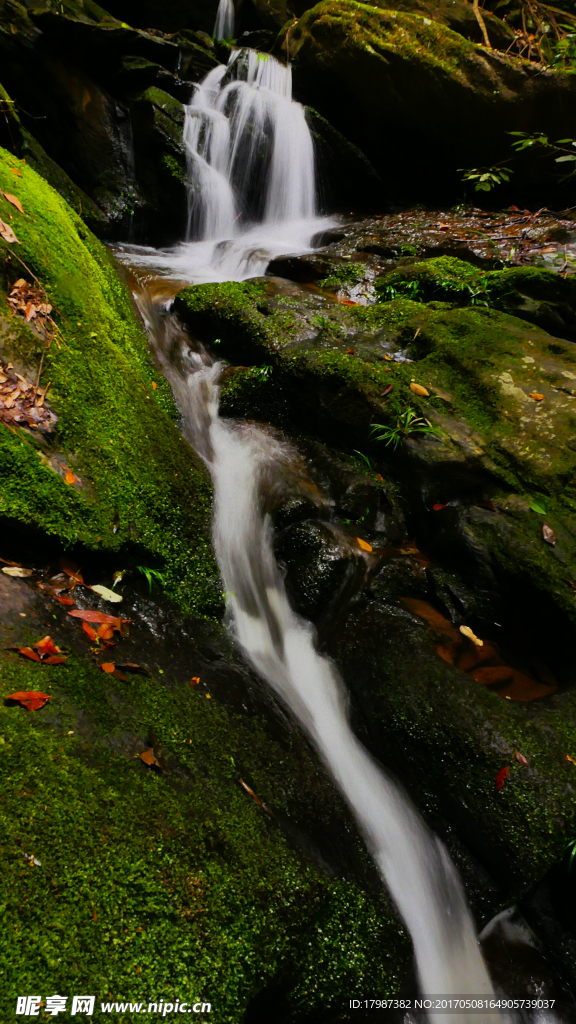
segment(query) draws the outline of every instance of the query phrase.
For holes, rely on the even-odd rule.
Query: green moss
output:
[[[213,615],[221,608],[220,588],[209,542],[210,487],[205,473],[173,424],[175,412],[168,387],[152,366],[145,337],[132,308],[129,294],[117,275],[107,251],[69,207],[30,167],[0,150],[0,188],[17,193],[24,207],[24,216],[13,209],[12,225],[21,243],[11,247],[0,241],[0,253],[7,285],[32,272],[42,283],[54,308],[58,333],[45,357],[42,383],[50,385],[48,397],[59,418],[56,457],[64,464],[70,464],[82,482],[79,488],[70,487],[40,459],[28,432],[0,427],[1,514],[55,534],[68,543],[77,541],[89,547],[116,550],[128,542],[142,546],[162,565],[172,592],[186,608]],[[32,355],[30,373],[37,371],[38,337],[28,330],[28,353]],[[10,338],[5,331],[3,344],[10,355]],[[0,295],[0,312],[11,313]],[[10,173],[13,166],[21,172],[21,179]]]
[[[324,875],[291,850],[277,825],[240,787],[238,777],[245,774],[264,801],[276,808],[289,804],[298,781],[290,766],[294,755],[265,735],[257,719],[242,720],[195,690],[167,690],[159,680],[131,677],[128,697],[103,673],[74,656],[64,668],[42,670],[43,688],[53,696],[45,711],[33,715],[13,706],[0,708],[1,842],[3,863],[0,989],[2,1003],[11,1008],[20,992],[91,992],[100,1000],[203,999],[212,1003],[211,1017],[219,1024],[236,1024],[252,996],[271,983],[280,984],[293,1020],[307,1018],[314,1007],[318,1019],[359,988],[393,995],[408,949],[397,923],[383,904],[376,906],[351,883]],[[1,655],[4,692],[34,689],[38,684],[38,666]],[[169,771],[155,774],[139,760],[151,724]],[[132,1020],[131,1015],[118,1015],[117,1022]]]
[[[366,273],[366,265],[358,262],[348,263],[336,267],[330,276],[318,282],[319,287],[329,290],[338,290],[342,285],[358,283]]]

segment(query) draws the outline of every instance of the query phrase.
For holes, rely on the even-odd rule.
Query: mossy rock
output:
[[[57,332],[45,356],[42,383],[49,386],[48,399],[59,419],[56,441],[45,446],[30,431],[2,426],[2,516],[59,537],[66,545],[81,544],[91,549],[120,551],[127,544],[136,545],[143,555],[163,563],[176,595],[184,605],[206,614],[217,614],[221,607],[218,575],[209,544],[211,491],[205,471],[180,436],[174,422],[176,415],[169,388],[152,366],[145,335],[136,318],[127,289],[120,280],[107,251],[59,195],[27,165],[4,151],[0,152],[0,187],[17,195],[23,206],[23,215],[3,199],[2,216],[10,222],[20,242],[11,246],[1,241],[2,279],[2,357],[11,358],[32,376],[37,373],[43,347],[42,337],[14,316],[6,302],[6,292],[19,277],[39,279],[52,305]],[[81,483],[71,486],[65,484],[58,462],[72,466]]]
[[[128,684],[101,672],[77,621],[39,592],[4,576],[0,581],[2,644],[37,640],[47,614],[55,642],[72,650],[66,665],[41,667],[4,650],[0,656],[4,694],[41,687],[52,696],[49,705],[37,714],[4,704],[0,709],[1,841],[4,877],[0,1001],[11,1009],[22,991],[96,994],[98,1002],[210,1001],[210,1017],[219,1024],[234,1024],[262,997],[274,1020],[318,1020],[333,1020],[344,1009],[351,990],[370,990],[393,996],[410,954],[408,941],[376,882],[363,886],[351,876],[353,861],[372,870],[350,823],[347,810],[299,733],[265,715],[256,702],[245,669],[217,629],[195,620],[176,621],[184,647],[171,647],[164,623],[173,610],[130,604],[131,636],[122,641],[123,655],[149,665],[150,676],[132,675]],[[147,766],[138,755],[152,747],[163,769]],[[111,1016],[118,1024],[134,1019],[128,1010]],[[242,786],[241,779],[266,806],[265,811]],[[196,687],[188,684],[192,672],[201,677]]]
[[[510,156],[509,131],[546,131],[552,138],[576,135],[576,81],[573,76],[547,71],[542,74],[527,62],[474,44],[444,25],[420,14],[379,9],[349,0],[325,0],[303,14],[296,24],[284,26],[277,39],[277,53],[285,54],[287,45],[294,64],[295,93],[313,106],[366,154],[387,185],[397,195],[417,194],[422,199],[461,195],[459,168],[485,166]],[[527,158],[516,166],[515,189],[540,190],[540,200],[544,181],[551,190],[554,183],[546,164]]]
[[[402,266],[375,281],[375,288],[381,299],[385,300],[400,296],[423,302],[438,300],[457,305],[490,305],[520,317],[560,337],[576,341],[576,279],[563,277],[552,271],[534,267],[512,267],[497,271],[482,270],[467,262],[451,257],[440,257]]]

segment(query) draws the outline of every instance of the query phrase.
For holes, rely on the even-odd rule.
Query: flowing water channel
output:
[[[184,140],[188,156],[190,205],[187,241],[168,251],[122,246],[117,255],[132,266],[143,285],[137,297],[152,343],[181,410],[185,433],[209,469],[214,485],[214,545],[226,593],[228,621],[248,661],[300,721],[350,806],[383,879],[412,938],[421,992],[429,994],[491,995],[493,990],[458,875],[442,843],[430,832],[404,792],[367,753],[349,726],[345,686],[333,664],[316,651],[314,629],[292,610],[274,554],[272,525],[263,508],[268,488],[294,454],[289,445],[262,428],[219,418],[218,406],[220,364],[187,336],[167,307],[180,282],[239,280],[262,274],[273,255],[310,250],[314,234],[327,223],[316,215],[313,147],[302,106],[292,101],[290,69],[253,51],[235,51],[228,65],[211,71],[195,92],[186,114]],[[152,300],[145,280],[166,278],[163,298]],[[466,1013],[461,1020],[479,1023],[486,1016]],[[459,1015],[435,1015],[433,1021],[457,1021]]]

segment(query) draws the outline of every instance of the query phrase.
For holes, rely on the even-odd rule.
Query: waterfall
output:
[[[268,225],[309,220],[315,216],[315,177],[313,144],[302,106],[292,100],[291,67],[282,64],[269,55],[247,49],[233,51],[227,67],[214,68],[195,89],[191,103],[186,109],[184,139],[188,165],[189,220],[188,237],[199,240],[230,238],[245,231],[246,224],[261,223]]]
[[[214,30],[214,37],[217,39],[227,39],[234,36],[234,26],[235,16],[233,0],[219,0],[215,25]]]
[[[348,720],[345,689],[334,665],[316,651],[313,627],[292,610],[274,554],[272,525],[263,508],[267,489],[284,466],[296,456],[291,447],[257,426],[220,419],[218,411],[220,363],[214,364],[200,344],[193,345],[174,317],[161,316],[140,294],[139,302],[152,342],[182,413],[184,432],[209,469],[214,487],[214,546],[226,593],[228,621],[248,661],[293,713],[308,734],[351,809],[381,875],[412,938],[420,986],[423,994],[489,995],[493,992],[458,875],[442,843],[427,827],[403,790],[378,766],[353,733]],[[487,1017],[468,1011],[464,1016],[436,1014],[431,1018],[436,1024],[455,1024],[460,1019],[470,1024],[481,1024]]]

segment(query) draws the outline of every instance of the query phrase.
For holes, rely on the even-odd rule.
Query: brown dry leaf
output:
[[[146,667],[137,663],[117,663],[117,668],[122,670],[139,674],[150,677],[150,673]]]
[[[3,567],[2,570],[3,573],[11,577],[18,578],[25,578],[29,577],[33,575],[33,570],[28,569],[20,567]]]
[[[517,762],[522,766],[528,766],[528,761],[526,757],[521,753],[517,750],[514,751],[514,756]]]
[[[394,384],[390,384],[385,387],[383,391],[380,395],[381,398],[386,397],[391,393],[394,388]]]
[[[359,547],[364,551],[369,552],[373,552],[373,547],[366,541],[359,537],[356,538]]]
[[[80,570],[77,565],[66,558],[63,555],[59,560],[59,564],[64,573],[78,584],[84,585],[83,577]]]
[[[152,767],[156,767],[161,768],[160,764],[156,757],[152,748],[150,748],[142,752],[139,756],[141,760],[146,764]]]
[[[410,385],[410,390],[417,395],[425,397],[429,397],[430,393],[425,387],[419,384],[412,382]]]
[[[542,534],[543,540],[547,543],[552,546],[556,546],[556,538],[553,530],[547,525],[543,523],[542,530]]]
[[[540,401],[544,400],[544,395],[541,393],[535,392],[531,392],[533,393],[529,393],[529,397],[535,401]]]
[[[0,219],[0,236],[7,242],[11,244],[14,243],[19,243],[19,241],[11,227]]]
[[[69,470],[67,470],[65,477],[65,483],[69,485],[73,485],[76,481],[76,477],[74,473]]]
[[[32,711],[38,710],[45,706],[47,702],[51,699],[50,695],[37,691],[33,691],[25,692],[19,691],[8,696],[4,699],[13,701],[18,703],[27,710]]]
[[[465,636],[473,642],[477,647],[483,647],[484,641],[480,640],[469,627],[462,625],[458,628],[460,633]]]
[[[24,210],[20,201],[15,195],[6,192],[2,192],[3,197],[21,213],[24,214]]]

